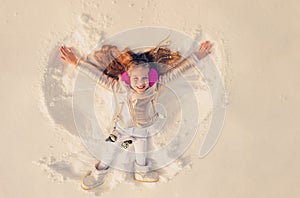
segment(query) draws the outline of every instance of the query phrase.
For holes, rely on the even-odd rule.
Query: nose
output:
[[[137,85],[141,85],[145,84],[145,80],[141,79],[140,78],[137,82]]]

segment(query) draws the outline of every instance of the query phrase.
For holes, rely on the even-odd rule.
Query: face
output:
[[[130,77],[130,84],[131,88],[135,90],[138,94],[145,92],[149,87],[149,79],[148,75],[149,71],[149,68],[144,66],[138,66],[133,68],[132,68],[128,73]]]

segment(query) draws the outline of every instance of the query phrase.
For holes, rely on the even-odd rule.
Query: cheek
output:
[[[133,87],[135,86],[135,83],[132,79],[130,82],[130,86]]]
[[[149,80],[148,78],[145,82],[145,83],[148,88],[149,84]]]
[[[145,84],[147,88],[149,85],[149,79],[145,79],[143,80],[142,80],[141,84]]]

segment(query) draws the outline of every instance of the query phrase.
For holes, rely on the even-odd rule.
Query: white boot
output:
[[[104,178],[107,173],[109,169],[109,167],[104,170],[98,170],[97,168],[100,162],[99,162],[94,166],[93,170],[89,171],[84,177],[81,184],[82,189],[86,190],[90,190],[98,186],[99,186],[104,183]]]
[[[135,171],[134,173],[134,177],[135,181],[142,182],[157,182],[159,180],[159,176],[157,172],[155,171],[148,171],[150,170],[150,166],[149,164],[147,165],[141,166],[143,165],[138,165],[135,161],[134,166]]]

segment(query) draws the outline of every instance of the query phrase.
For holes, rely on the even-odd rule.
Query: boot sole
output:
[[[159,181],[159,179],[158,179],[154,181],[153,181],[139,180],[135,178],[134,179],[135,181],[145,183],[155,183]]]
[[[93,187],[89,187],[85,186],[82,182],[81,184],[81,188],[84,190],[91,190],[96,188],[102,185],[104,182],[101,183]]]

